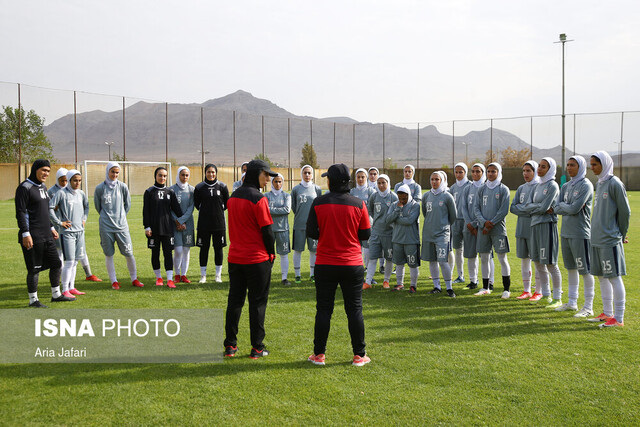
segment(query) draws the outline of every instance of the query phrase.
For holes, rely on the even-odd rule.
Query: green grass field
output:
[[[373,362],[361,368],[352,367],[350,343],[340,295],[337,300],[325,367],[313,366],[305,360],[312,350],[315,303],[313,284],[307,282],[288,288],[281,287],[278,261],[275,265],[266,322],[266,343],[272,354],[261,360],[249,360],[248,314],[246,308],[241,321],[238,357],[214,364],[22,364],[0,365],[0,424],[95,425],[118,424],[134,425],[273,424],[303,425],[388,424],[561,425],[638,425],[640,343],[640,293],[635,280],[640,274],[640,227],[633,218],[625,251],[627,264],[625,328],[603,330],[583,320],[514,299],[500,300],[500,291],[486,297],[477,297],[457,284],[458,299],[426,294],[431,287],[427,265],[422,265],[417,294],[383,291],[379,286],[364,295],[367,350]],[[147,284],[143,290],[130,287],[123,257],[116,255],[116,267],[124,289],[113,292],[106,281],[100,284],[85,283],[79,266],[77,287],[88,293],[73,303],[58,304],[53,308],[226,308],[228,277],[224,266],[223,284],[179,284],[176,290],[155,287],[141,222],[141,197],[137,197],[129,219],[140,279]],[[3,272],[0,278],[0,309],[24,308],[28,305],[23,258],[18,245],[13,200],[0,202]],[[107,277],[98,237],[96,212],[92,210],[87,227],[87,247],[94,272],[103,279]],[[514,297],[522,290],[519,259],[510,253]],[[50,292],[46,274],[41,274],[40,299],[47,304]],[[199,277],[197,248],[191,256],[190,278]],[[629,193],[633,213],[640,209],[640,193]],[[507,216],[513,248],[516,217]],[[601,311],[600,292],[596,281],[595,314]],[[308,278],[308,254],[304,254],[303,277]],[[566,270],[564,274],[564,302],[567,295]],[[497,264],[497,289],[501,288]]]

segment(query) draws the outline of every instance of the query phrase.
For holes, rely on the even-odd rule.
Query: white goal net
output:
[[[142,195],[146,189],[154,184],[154,172],[157,167],[162,166],[166,168],[168,172],[167,186],[173,185],[172,166],[170,162],[149,162],[127,161],[119,161],[121,168],[119,180],[126,183],[129,188],[131,195]],[[83,188],[88,197],[92,197],[96,186],[105,180],[105,174],[108,161],[100,160],[85,160],[83,174]]]

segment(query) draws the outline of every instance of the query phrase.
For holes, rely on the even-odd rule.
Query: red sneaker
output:
[[[179,275],[175,275],[173,280],[175,284],[176,283],[180,283],[181,281],[181,276]]]
[[[622,327],[625,325],[622,323],[617,321],[614,317],[610,317],[606,322],[599,325],[599,327],[603,328],[604,327]]]
[[[371,285],[365,282],[366,283],[363,283],[362,289],[364,290],[371,289],[372,287]]]
[[[181,281],[182,283],[186,283],[188,284],[192,282],[184,275],[182,275],[181,277]]]
[[[533,295],[530,293],[532,292],[523,292],[522,294],[515,298],[519,300],[530,299]]]
[[[117,282],[113,282],[111,287],[115,290],[119,290],[120,289],[120,285],[119,282],[115,281]]]
[[[162,286],[164,285],[163,280],[162,278],[157,278],[155,284],[157,286]]]
[[[74,288],[72,290],[71,288],[68,292],[73,295],[85,295],[85,293],[78,290]]]
[[[607,321],[612,318],[604,313],[601,313],[601,314],[595,317],[588,319],[589,322],[607,322]]]
[[[142,283],[137,279],[135,279],[132,283],[133,286],[136,287],[144,287],[144,284]]]
[[[364,356],[355,355],[353,359],[352,364],[354,366],[362,366],[370,362],[371,361],[369,357],[365,354]]]
[[[393,291],[399,291],[404,289],[404,285],[403,284],[399,284],[395,286],[394,285]]]
[[[102,282],[102,279],[99,278],[95,275],[89,275],[91,276],[87,276],[85,280],[87,281],[98,282]]]
[[[76,298],[68,291],[66,291],[61,294],[63,295],[70,298]]]
[[[383,283],[382,288],[385,289],[389,289],[390,287],[390,285],[388,281],[383,281]]]
[[[167,285],[170,288],[176,288],[176,285],[175,285],[173,280],[168,280]]]
[[[313,354],[308,357],[308,361],[316,365],[323,366],[325,365],[325,354],[319,354],[317,355]]]
[[[534,293],[529,299],[529,301],[536,302],[542,299],[543,295],[539,293]]]

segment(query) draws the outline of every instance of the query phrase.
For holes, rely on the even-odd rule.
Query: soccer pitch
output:
[[[0,424],[95,425],[115,424],[142,425],[267,424],[271,425],[418,424],[561,425],[638,425],[640,343],[640,293],[635,280],[640,274],[640,225],[633,219],[640,206],[640,193],[628,193],[633,216],[625,249],[627,266],[625,327],[603,330],[567,312],[557,312],[515,298],[521,291],[520,262],[515,255],[515,215],[506,217],[511,245],[512,299],[501,300],[500,267],[496,261],[496,291],[489,296],[475,297],[461,285],[454,285],[458,298],[427,294],[432,287],[427,265],[422,263],[417,293],[383,291],[379,285],[363,294],[367,350],[373,362],[361,368],[351,366],[352,353],[340,291],[337,295],[325,367],[314,366],[305,360],[312,350],[316,292],[308,279],[308,252],[303,254],[303,283],[287,288],[280,286],[280,266],[275,262],[265,326],[269,357],[251,361],[247,307],[240,322],[239,347],[237,357],[211,364],[22,364],[0,365]],[[93,272],[106,281],[99,283],[86,283],[80,265],[76,287],[88,293],[72,303],[49,304],[50,293],[47,273],[40,274],[39,296],[45,304],[60,308],[226,308],[228,281],[226,262],[221,285],[213,283],[213,254],[209,261],[209,284],[196,284],[199,277],[198,248],[192,249],[189,278],[195,283],[178,285],[178,289],[156,288],[142,225],[142,197],[134,197],[129,219],[139,277],[146,286],[142,290],[131,287],[123,256],[115,254],[116,267],[123,290],[113,291],[109,286],[98,235],[97,214],[92,207],[87,226],[87,247]],[[3,272],[0,278],[0,309],[25,308],[28,303],[25,280],[26,272],[18,243],[14,201],[1,201],[0,206]],[[602,307],[597,280],[594,310],[598,315]],[[560,260],[563,277],[563,302],[567,301],[567,276]]]

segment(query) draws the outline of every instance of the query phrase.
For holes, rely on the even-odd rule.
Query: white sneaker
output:
[[[577,305],[571,305],[568,303],[566,303],[562,305],[556,308],[555,307],[555,311],[567,311],[571,310],[574,311],[578,311],[578,309]]]
[[[474,294],[474,296],[478,296],[487,295],[491,293],[492,292],[488,289],[481,288],[478,292]]]
[[[206,277],[206,275],[202,275],[199,281],[200,284],[205,284],[207,280]]]
[[[503,291],[502,295],[501,296],[502,299],[509,299],[511,294],[510,291],[505,291],[507,290]]]
[[[573,317],[580,318],[584,318],[589,317],[594,315],[594,312],[584,307],[578,311]]]
[[[222,283],[222,280],[221,275],[216,275],[215,280],[216,283]]]

